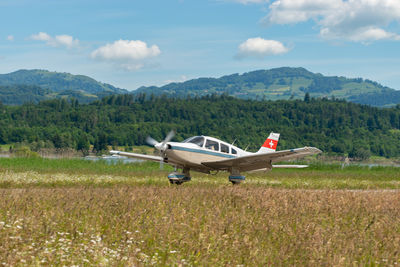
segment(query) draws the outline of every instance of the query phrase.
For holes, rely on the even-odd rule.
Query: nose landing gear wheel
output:
[[[184,173],[178,172],[176,171],[169,174],[168,177],[170,184],[174,184],[179,185],[183,183],[191,180],[190,174],[188,169],[184,169],[183,172]]]

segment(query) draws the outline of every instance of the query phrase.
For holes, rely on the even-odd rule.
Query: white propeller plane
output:
[[[160,156],[156,156],[110,150],[110,154],[116,154],[140,159],[167,163],[175,167],[175,171],[169,174],[168,177],[170,183],[179,184],[191,180],[190,170],[201,172],[209,174],[212,171],[226,171],[230,172],[229,181],[234,184],[238,184],[245,180],[245,176],[241,175],[241,172],[258,170],[262,169],[271,170],[273,167],[278,168],[304,168],[308,165],[272,165],[272,163],[303,157],[309,155],[321,153],[322,151],[314,147],[306,147],[287,150],[276,151],[280,133],[271,133],[259,150],[255,153],[245,151],[233,145],[212,137],[206,136],[197,136],[191,137],[181,142],[170,142],[174,135],[172,130],[162,142],[158,142],[149,136],[146,141],[160,151]]]

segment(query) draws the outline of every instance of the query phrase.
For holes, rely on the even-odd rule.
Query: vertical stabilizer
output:
[[[275,152],[276,150],[280,134],[278,133],[273,133],[271,132],[269,136],[261,147],[257,153],[268,153]]]

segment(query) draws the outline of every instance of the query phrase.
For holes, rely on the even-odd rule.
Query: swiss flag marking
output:
[[[278,142],[278,141],[270,139],[267,139],[264,143],[262,147],[265,147],[271,149],[276,150],[276,149]]]

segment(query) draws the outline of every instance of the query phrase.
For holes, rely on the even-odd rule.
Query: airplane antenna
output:
[[[246,152],[250,144],[248,144],[245,149]]]
[[[233,144],[238,140],[236,139],[235,138],[231,145],[235,145]]]

